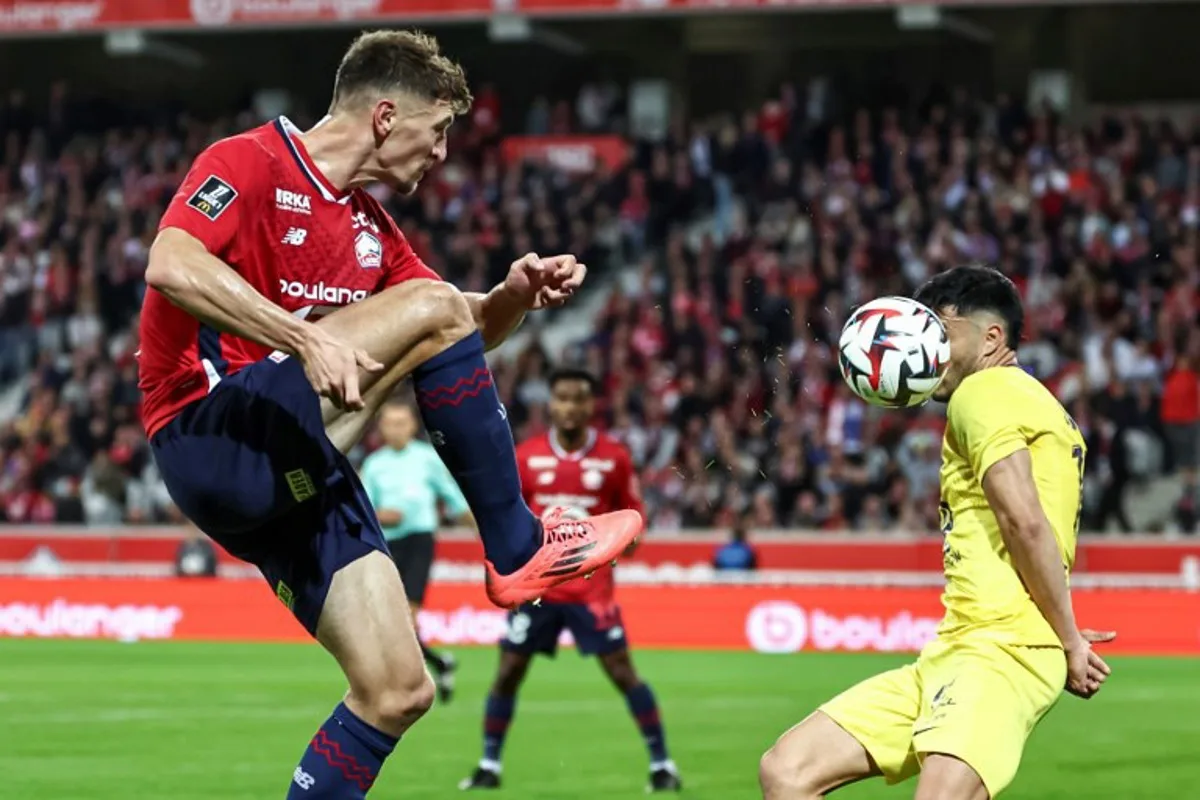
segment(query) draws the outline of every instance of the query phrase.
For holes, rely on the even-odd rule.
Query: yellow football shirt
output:
[[[946,585],[942,598],[946,613],[937,633],[941,639],[981,638],[1016,645],[1059,645],[1058,638],[1033,601],[1013,565],[993,513],[986,500],[981,483],[989,468],[1020,449],[1029,449],[1040,503],[1056,538],[1066,575],[1073,564],[1080,515],[1085,443],[1075,423],[1050,391],[1019,367],[989,368],[968,376],[953,393],[948,404],[941,473],[941,526],[944,537],[943,556]]]

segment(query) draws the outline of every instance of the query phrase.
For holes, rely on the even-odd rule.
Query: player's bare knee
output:
[[[759,767],[759,782],[764,800],[785,800],[788,796],[792,776],[785,761],[774,746],[761,757]]]
[[[424,285],[417,291],[413,304],[412,312],[420,315],[427,326],[430,336],[438,339],[440,344],[447,347],[465,338],[476,330],[477,326],[470,307],[461,291],[449,283],[430,282]]]
[[[796,800],[817,796],[820,789],[816,782],[819,777],[813,768],[814,764],[806,751],[795,746],[783,746],[782,743],[777,743],[760,758],[759,773],[760,786],[765,800]]]
[[[391,730],[405,730],[422,717],[433,705],[437,688],[428,673],[422,669],[421,677],[414,681],[402,682],[377,692],[367,700],[375,715]]]
[[[357,685],[354,691],[369,708],[372,714],[391,732],[404,731],[426,713],[433,704],[436,691],[435,685],[423,662],[414,653],[401,658],[386,659],[378,664],[379,669]]]

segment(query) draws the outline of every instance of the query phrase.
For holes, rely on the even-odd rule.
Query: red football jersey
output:
[[[585,446],[574,452],[565,451],[559,444],[553,431],[533,437],[517,447],[517,456],[524,500],[538,516],[551,507],[564,507],[588,516],[626,509],[643,510],[638,478],[627,448],[614,439],[590,429]],[[614,595],[613,569],[607,566],[594,573],[591,579],[578,578],[555,587],[544,595],[545,602],[570,603],[611,603]]]
[[[414,278],[440,279],[415,254],[394,221],[372,196],[361,189],[339,191],[320,173],[298,137],[300,131],[284,117],[214,144],[198,156],[163,216],[159,229],[178,228],[198,239],[215,256],[233,268],[266,298],[299,317],[311,319],[365,298],[389,286]],[[206,326],[153,289],[147,289],[140,322],[139,385],[144,395],[144,423],[150,436],[187,405],[208,393],[222,378],[270,354],[270,349]]]

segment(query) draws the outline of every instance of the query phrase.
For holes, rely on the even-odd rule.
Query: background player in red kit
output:
[[[625,698],[650,752],[650,791],[680,790],[681,781],[668,753],[663,726],[654,694],[638,675],[631,660],[619,606],[615,602],[613,569],[605,566],[589,579],[581,578],[562,584],[546,594],[539,605],[527,604],[509,614],[507,637],[502,641],[498,671],[486,703],[484,729],[484,755],[473,775],[459,784],[462,789],[500,788],[501,750],[515,710],[517,693],[535,653],[554,656],[560,634],[569,629],[581,655],[597,655],[606,674]],[[582,517],[622,509],[642,509],[638,479],[628,452],[622,444],[590,427],[594,414],[595,379],[585,371],[565,369],[551,375],[550,432],[523,442],[516,450],[525,500],[538,512],[557,507],[567,509],[568,516]]]
[[[329,116],[306,133],[283,119],[216,143],[198,157],[163,218],[145,276],[149,287],[141,319],[140,380],[148,438],[166,486],[182,511],[231,553],[258,566],[278,596],[341,665],[351,689],[314,737],[293,775],[288,798],[363,798],[400,735],[428,709],[435,691],[421,657],[403,587],[361,483],[345,456],[398,383],[411,375],[425,426],[472,510],[484,542],[489,594],[498,605],[514,607],[558,583],[608,563],[640,533],[641,519],[634,511],[580,523],[550,516],[540,522],[522,500],[512,438],[483,353],[517,326],[526,311],[564,302],[581,283],[586,269],[568,255],[543,260],[532,253],[513,265],[505,281],[486,295],[462,294],[422,265],[390,217],[361,187],[376,180],[409,194],[426,171],[445,159],[447,128],[471,101],[464,74],[429,36],[386,30],[358,37],[338,69]]]

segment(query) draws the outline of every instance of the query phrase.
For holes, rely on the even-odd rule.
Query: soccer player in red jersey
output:
[[[509,609],[541,595],[551,586],[606,565],[640,534],[642,518],[632,511],[579,521],[536,517],[522,499],[511,433],[485,360],[485,349],[503,340],[528,311],[564,303],[582,283],[586,268],[570,256],[524,256],[490,294],[467,294],[443,282],[418,259],[393,220],[362,187],[376,181],[410,194],[424,174],[445,158],[447,129],[471,102],[464,74],[428,35],[380,30],[354,41],[337,71],[329,115],[312,130],[301,131],[284,118],[216,143],[198,157],[164,215],[150,255],[141,325],[140,377],[147,434],[167,488],[182,512],[231,553],[258,566],[281,601],[340,664],[350,690],[313,738],[293,775],[288,798],[363,798],[400,736],[429,708],[435,691],[420,654],[402,584],[366,494],[345,455],[401,380],[412,377],[425,426],[473,512],[484,543],[489,596]]]
[[[498,671],[486,702],[483,757],[472,776],[460,782],[461,789],[500,788],[501,752],[515,709],[517,694],[535,653],[554,656],[563,629],[570,630],[581,655],[597,655],[606,674],[623,696],[643,736],[650,756],[650,791],[677,791],[683,787],[677,770],[669,756],[658,706],[651,688],[641,680],[631,660],[619,606],[615,602],[613,569],[605,566],[589,579],[578,578],[549,591],[539,605],[527,604],[509,613],[508,631],[502,643]],[[595,379],[584,371],[565,369],[551,375],[550,432],[525,441],[516,450],[525,499],[535,510],[563,509],[564,515],[575,519],[620,509],[642,510],[642,502],[636,473],[626,447],[593,428]]]

